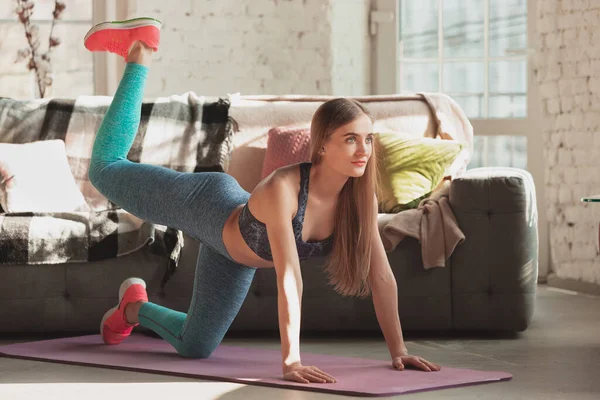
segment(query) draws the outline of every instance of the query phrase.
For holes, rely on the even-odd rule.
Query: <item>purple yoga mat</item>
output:
[[[221,345],[208,359],[191,359],[180,357],[166,341],[138,334],[134,334],[118,346],[103,345],[100,335],[82,336],[0,346],[0,355],[10,357],[146,372],[222,381],[360,396],[385,396],[511,379],[512,375],[504,372],[475,370],[443,367],[440,371],[428,372],[407,369],[403,371],[393,370],[390,361],[302,353],[303,365],[315,365],[335,377],[337,382],[333,384],[304,384],[286,381],[281,378],[281,351],[237,347]]]

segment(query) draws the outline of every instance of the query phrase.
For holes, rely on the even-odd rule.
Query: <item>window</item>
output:
[[[527,0],[429,0],[421,1],[399,0],[399,59],[400,91],[439,91],[450,95],[463,109],[469,119],[522,118],[527,116]],[[503,166],[527,168],[527,138],[523,136],[475,136],[475,153],[469,168],[488,166]]]
[[[533,76],[532,64],[536,38],[536,0],[372,0],[376,24],[374,43],[372,94],[386,94],[402,92],[442,92],[448,94],[463,108],[474,129],[474,153],[468,168],[495,166],[515,167],[525,169],[533,176],[538,202],[539,260],[539,276],[543,279],[547,273],[549,256],[548,225],[546,218],[544,164],[542,133],[540,129],[538,88]]]
[[[496,136],[474,136],[474,151],[471,161],[468,166],[468,169],[476,168],[486,166],[501,166],[527,169],[527,138],[523,136],[513,136],[500,135]]]
[[[486,118],[525,117],[527,112],[527,0],[426,0],[422,1],[400,0],[399,5],[399,29],[400,90],[415,91],[441,91],[453,97],[465,111],[469,118]]]
[[[54,27],[53,35],[59,38],[62,44],[53,48],[51,54],[53,83],[49,93],[44,97],[62,97],[73,98],[80,95],[91,95],[95,93],[94,60],[92,53],[86,50],[83,44],[83,38],[93,23],[93,0],[63,0],[66,6],[61,18]],[[37,80],[34,72],[27,69],[27,61],[15,63],[17,53],[20,49],[28,47],[23,24],[19,21],[14,11],[17,5],[15,0],[5,0],[0,3],[0,96],[16,98],[28,98],[37,97]],[[40,49],[45,52],[48,48],[48,35],[50,30],[55,0],[35,0],[35,7],[30,21],[38,26],[40,33]]]

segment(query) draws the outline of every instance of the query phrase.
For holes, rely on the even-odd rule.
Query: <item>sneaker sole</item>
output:
[[[113,312],[117,310],[119,305],[121,302],[125,292],[129,287],[135,284],[141,284],[146,290],[146,285],[145,281],[139,278],[128,278],[120,284],[119,293],[119,300],[117,305],[106,312],[103,317],[101,321],[100,328],[100,334],[102,337],[104,323],[110,316]]]
[[[156,19],[147,17],[141,17],[122,21],[112,21],[100,23],[92,27],[84,37],[84,42],[93,34],[99,31],[107,29],[129,29],[144,26],[155,26],[160,30],[162,26],[162,22]]]

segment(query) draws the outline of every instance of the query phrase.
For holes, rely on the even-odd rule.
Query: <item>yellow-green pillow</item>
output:
[[[382,192],[379,199],[380,212],[387,213],[396,213],[405,209],[416,208],[421,200],[427,197],[438,185],[444,177],[445,170],[452,164],[463,148],[462,144],[453,140],[444,140],[420,137],[421,138],[399,133],[379,133],[378,136],[382,152],[381,156],[380,173],[382,181]]]

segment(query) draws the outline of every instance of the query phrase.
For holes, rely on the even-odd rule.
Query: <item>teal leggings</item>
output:
[[[140,120],[141,108],[148,67],[128,62],[118,89],[97,133],[93,148],[89,171],[89,180],[105,197],[132,214],[146,221],[178,229],[201,242],[196,268],[192,300],[187,314],[165,308],[159,305],[148,302],[141,307],[139,314],[140,325],[152,330],[172,345],[184,357],[207,358],[221,342],[246,297],[256,269],[235,262],[225,248],[222,238],[222,232],[226,220],[236,206],[247,202],[250,194],[241,188],[236,180],[228,174],[216,172],[182,173],[164,167],[131,162],[126,158],[136,136]]]

